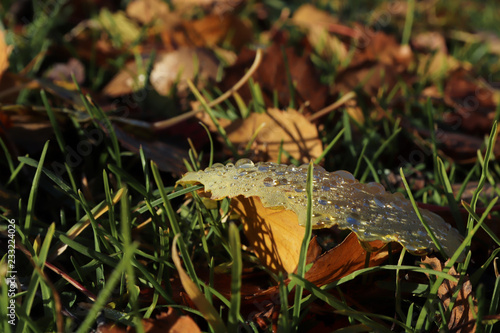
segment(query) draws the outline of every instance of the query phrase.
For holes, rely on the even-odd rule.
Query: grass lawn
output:
[[[312,1],[245,1],[79,0],[25,1],[5,0],[0,9],[0,332],[156,332],[163,331],[261,332],[496,332],[499,328],[500,275],[498,265],[500,246],[500,172],[497,122],[500,117],[499,6],[495,1]]]

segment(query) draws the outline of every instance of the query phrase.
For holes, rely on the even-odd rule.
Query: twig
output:
[[[257,48],[255,59],[252,65],[246,74],[230,89],[216,99],[209,103],[208,104],[209,108],[219,104],[231,96],[235,92],[241,88],[255,72],[260,64],[262,59],[262,50]],[[152,128],[155,130],[160,130],[168,128],[194,116],[199,112],[204,110],[198,106],[194,109],[188,112],[177,117],[152,123]]]

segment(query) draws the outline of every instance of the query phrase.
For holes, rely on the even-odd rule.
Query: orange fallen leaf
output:
[[[251,155],[256,159],[267,161],[274,161],[278,159],[279,151],[282,140],[283,142],[283,149],[298,161],[305,163],[320,156],[323,151],[322,143],[318,136],[318,132],[316,126],[312,124],[300,113],[292,109],[286,111],[282,111],[274,108],[269,108],[266,113],[253,113],[247,118],[234,121],[226,127],[226,131],[231,142],[243,151],[252,137],[261,126],[263,126],[251,147]],[[281,160],[286,161],[289,160],[283,155]]]
[[[313,266],[305,273],[305,278],[316,285],[321,286],[338,280],[356,271],[366,267],[367,251],[360,243],[355,233],[351,232],[342,243],[323,254],[313,261]],[[385,243],[378,241],[370,242],[370,246],[377,250],[370,252],[368,267],[378,266],[388,258],[389,253],[385,248]]]
[[[476,326],[473,311],[477,311],[477,301],[473,293],[471,283],[467,275],[466,275],[457,296],[452,309],[450,318],[448,320],[448,329],[452,330],[458,328],[453,332],[476,332]],[[457,291],[458,283],[448,280],[444,280],[440,286],[437,295],[443,304],[443,308],[447,310],[454,295]],[[435,271],[442,271],[446,264],[446,263],[443,264],[438,258],[425,257],[422,263],[430,265]],[[447,273],[457,278],[461,278],[453,266]],[[471,308],[469,302],[469,297],[471,297],[474,305],[474,309]],[[459,328],[457,327],[469,322],[469,325]]]
[[[1,79],[3,74],[7,69],[9,67],[9,63],[8,58],[12,50],[12,46],[8,46],[5,42],[5,36],[4,38],[5,33],[2,31],[0,31],[0,81]]]
[[[246,198],[242,196],[237,196],[231,200],[231,204],[237,214],[242,216],[243,227],[247,239],[251,248],[255,254],[267,268],[274,272],[292,272],[297,268],[301,245],[304,235],[304,228],[298,224],[297,216],[293,211],[281,209],[272,209],[264,206],[258,197],[254,197]]]

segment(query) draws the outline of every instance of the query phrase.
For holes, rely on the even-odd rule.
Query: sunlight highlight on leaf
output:
[[[313,203],[313,228],[323,228],[335,225],[342,229],[349,229],[356,233],[360,240],[366,242],[377,240],[385,242],[398,242],[413,254],[424,254],[436,249],[430,237],[416,215],[411,204],[402,194],[386,192],[383,186],[377,183],[360,184],[348,171],[328,172],[319,166],[314,166]],[[177,183],[184,184],[202,183],[205,187],[205,191],[212,193],[212,199],[232,198],[241,195],[247,197],[258,196],[265,207],[290,210],[296,213],[300,225],[305,224],[306,204],[307,198],[305,192],[307,165],[299,166],[270,163],[254,163],[248,159],[241,159],[234,164],[230,163],[225,166],[219,163],[202,171],[188,173]],[[462,236],[439,216],[427,210],[421,209],[421,213],[446,252],[452,254],[461,244]]]

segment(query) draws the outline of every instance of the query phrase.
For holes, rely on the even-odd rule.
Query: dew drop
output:
[[[359,226],[360,224],[359,220],[351,216],[348,216],[346,219],[347,223],[348,223],[353,226]]]
[[[288,180],[285,178],[280,178],[278,181],[278,185],[284,185],[288,184]]]
[[[318,202],[321,205],[330,205],[333,203],[326,197],[319,197]]]
[[[242,158],[244,159],[240,159],[235,163],[235,167],[238,168],[250,168],[255,166],[253,162],[250,159],[246,158]]]
[[[393,193],[393,195],[394,199],[403,200],[405,200],[405,197],[403,193],[399,192],[397,192]]]
[[[365,184],[366,191],[372,194],[376,194],[375,195],[379,194],[383,194],[385,193],[385,189],[384,186],[378,183],[374,182],[370,182],[370,183]]]
[[[385,204],[381,202],[378,198],[374,198],[373,200],[376,205],[381,208],[385,208],[386,206]]]
[[[265,165],[260,164],[262,165],[258,165],[258,171],[263,172],[268,172],[269,170],[269,166]]]
[[[341,170],[333,172],[333,174],[339,176],[345,181],[350,183],[355,182],[355,177],[349,172],[344,170]]]
[[[314,171],[325,172],[327,171],[322,167],[318,165],[314,165]]]
[[[276,185],[277,182],[272,178],[270,177],[266,177],[263,181],[264,185],[267,187],[271,187],[275,185]]]
[[[418,229],[417,234],[422,237],[427,237],[427,233],[421,230],[419,230]]]
[[[224,165],[221,163],[214,163],[211,167],[212,169],[223,168],[224,168]]]
[[[327,205],[329,203],[327,199],[324,197],[320,197],[318,200],[318,204],[323,205]]]

